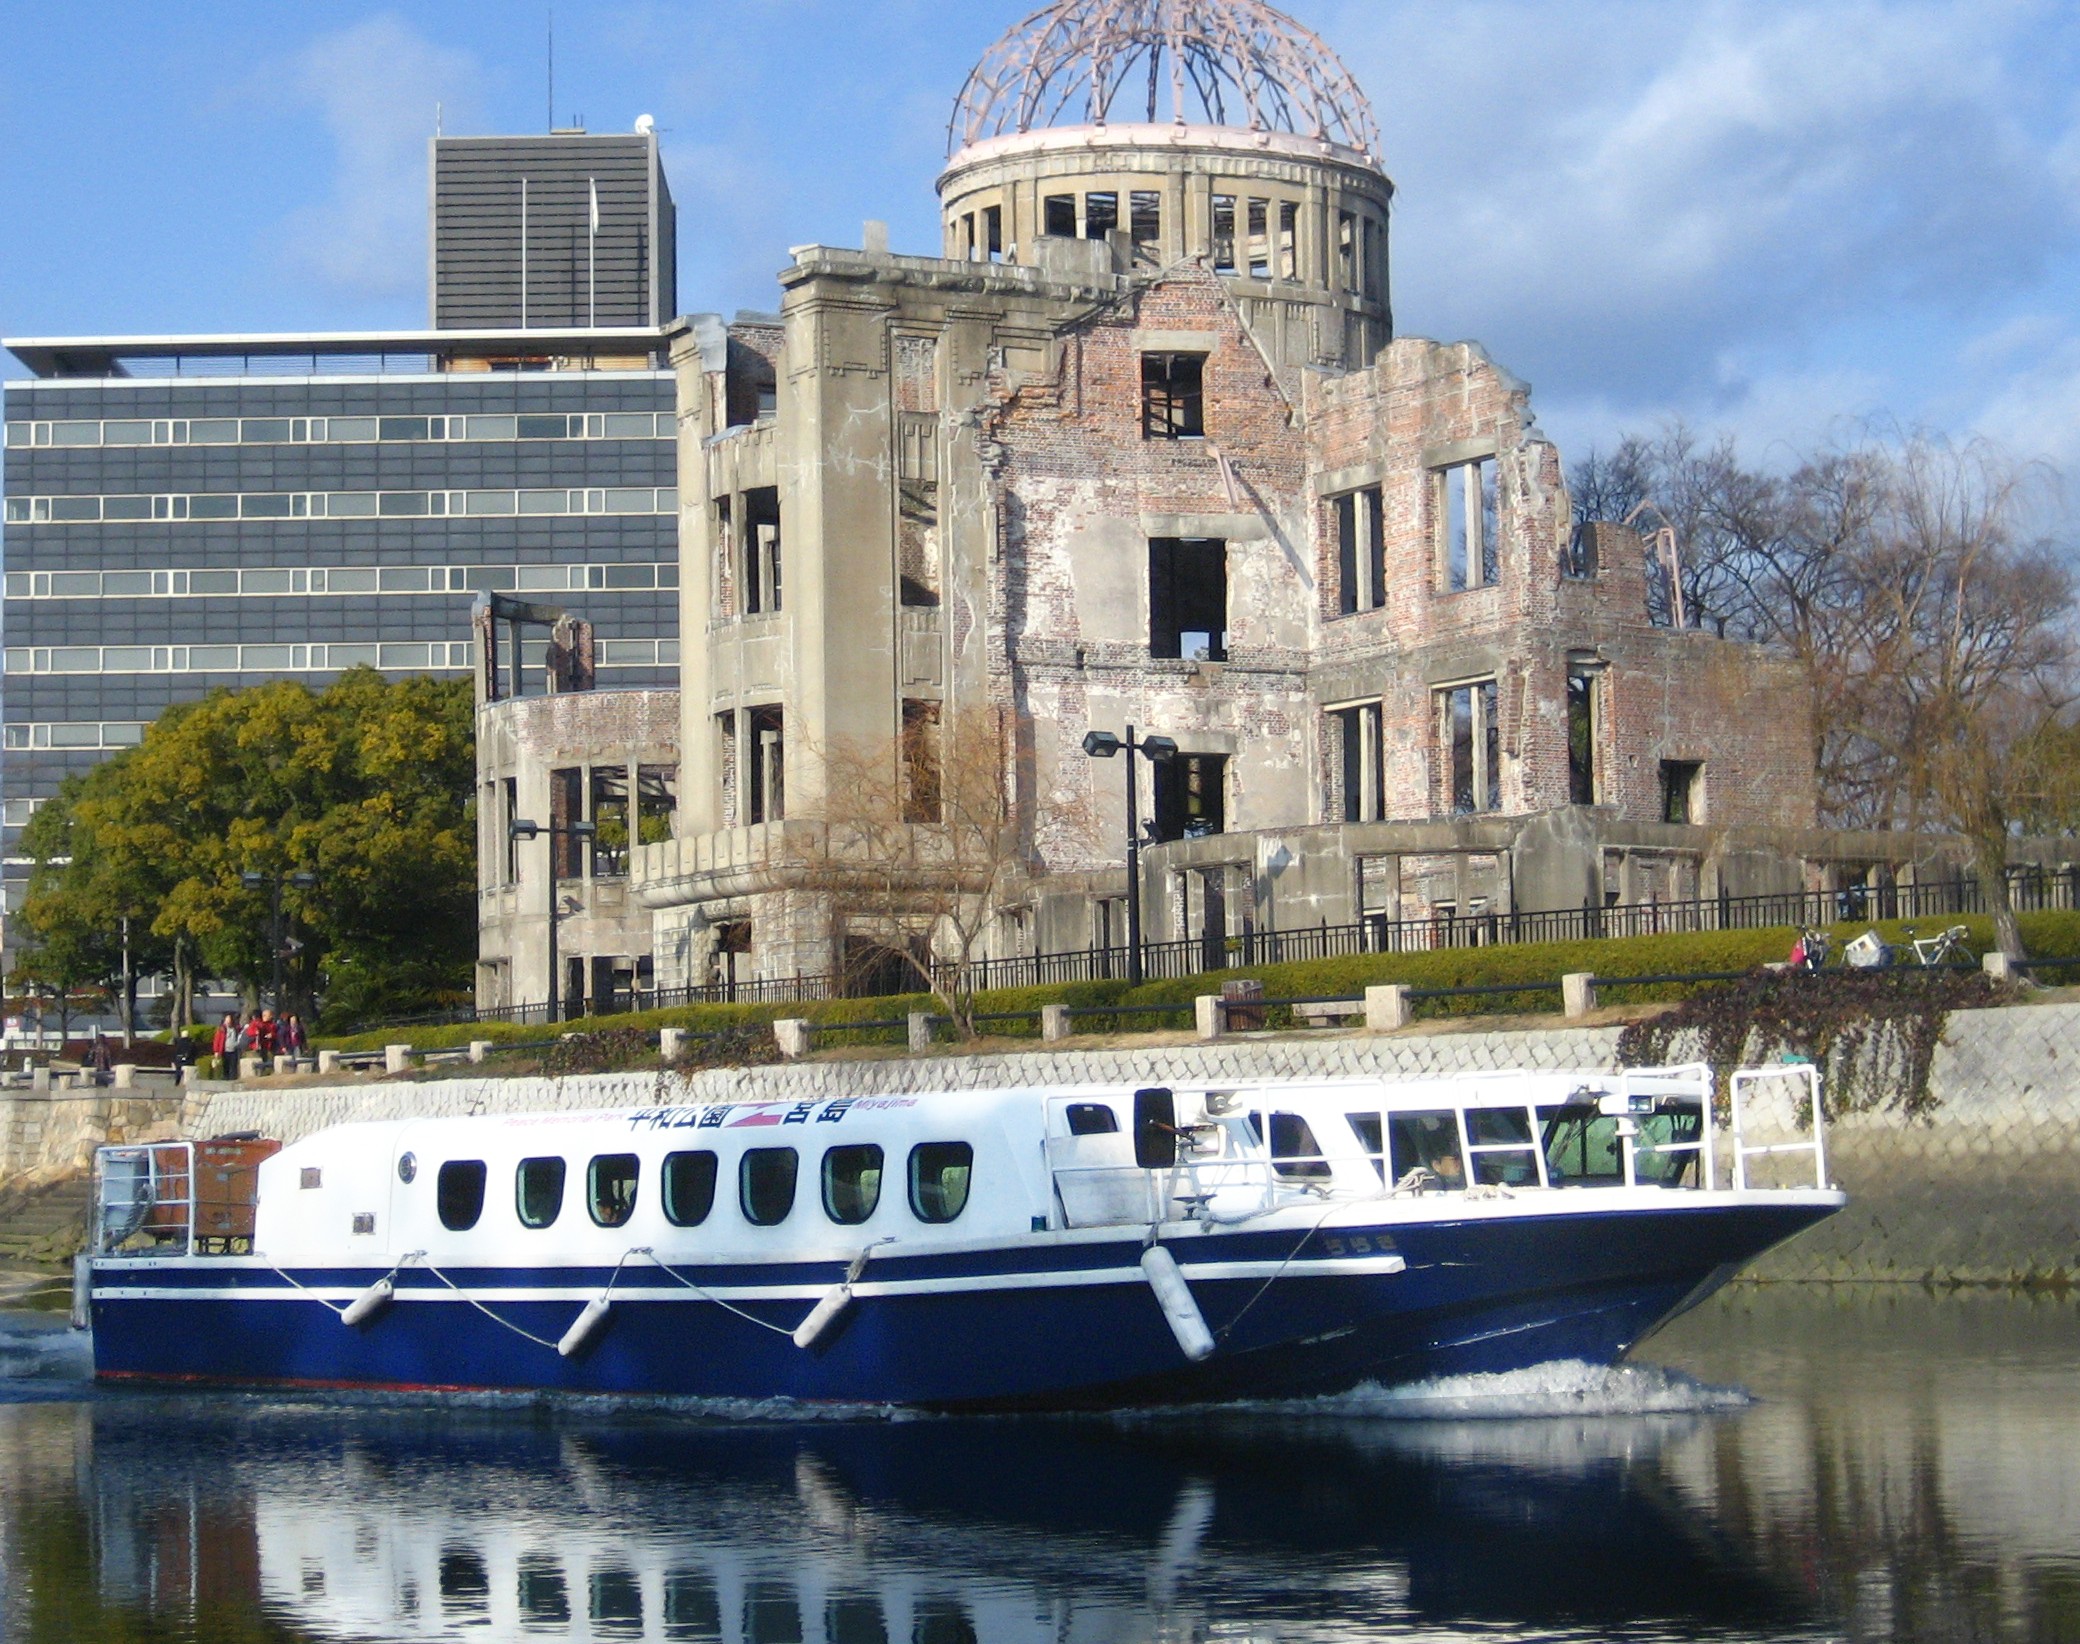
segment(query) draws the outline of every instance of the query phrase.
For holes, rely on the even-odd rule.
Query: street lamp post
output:
[[[319,882],[313,872],[299,870],[286,875],[248,870],[241,874],[241,882],[249,891],[265,888],[270,891],[270,943],[272,954],[271,1003],[279,1022],[283,1013],[285,943],[283,928],[282,890],[285,884],[300,889],[311,889]]]
[[[1179,749],[1174,739],[1162,736],[1136,737],[1134,725],[1129,724],[1123,738],[1104,731],[1090,731],[1083,740],[1083,749],[1090,758],[1108,758],[1126,752],[1127,900],[1129,983],[1138,986],[1144,978],[1139,861],[1141,837],[1138,809],[1138,786],[1134,761],[1137,754],[1153,763],[1166,764],[1175,758]]]
[[[548,839],[547,866],[548,900],[547,945],[547,1010],[550,1023],[561,1020],[558,940],[559,894],[555,855],[555,841],[560,838],[591,839],[596,833],[595,823],[582,819],[560,826],[554,823],[542,825],[528,819],[514,818],[509,824],[509,837],[514,840],[532,840],[539,836]]]

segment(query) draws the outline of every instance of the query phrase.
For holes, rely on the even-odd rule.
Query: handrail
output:
[[[1825,1190],[1829,1185],[1826,1172],[1824,1126],[1825,1122],[1818,1068],[1809,1062],[1774,1068],[1736,1070],[1729,1079],[1733,1157],[1733,1185],[1736,1190],[1748,1189],[1747,1159],[1775,1154],[1809,1152],[1814,1160],[1815,1186]],[[1745,1098],[1750,1087],[1767,1079],[1797,1079],[1806,1083],[1810,1139],[1806,1141],[1757,1145],[1745,1142]]]
[[[95,1152],[92,1237],[96,1253],[109,1254],[140,1234],[148,1235],[161,1254],[177,1233],[179,1255],[194,1254],[195,1186],[194,1143],[182,1141],[144,1143],[100,1148]],[[109,1198],[110,1164],[141,1164],[142,1170],[129,1174],[129,1195],[119,1201]],[[119,1209],[127,1217],[120,1232],[111,1237],[111,1211]],[[166,1159],[178,1159],[178,1169],[166,1169]]]

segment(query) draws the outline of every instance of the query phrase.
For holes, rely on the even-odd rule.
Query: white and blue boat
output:
[[[284,1147],[254,1137],[101,1149],[92,1247],[79,1275],[102,1379],[339,1387],[543,1390],[976,1408],[1077,1407],[1329,1394],[1353,1387],[1575,1359],[1608,1364],[1769,1248],[1842,1207],[1827,1179],[1818,1079],[1808,1067],[1734,1075],[1730,1130],[1714,1122],[1712,1075],[1702,1066],[1616,1072],[1481,1073],[1418,1081],[1338,1080],[1218,1088],[1093,1086],[418,1119],[338,1125]],[[1758,1085],[1772,1086],[1777,1141],[1755,1142]]]

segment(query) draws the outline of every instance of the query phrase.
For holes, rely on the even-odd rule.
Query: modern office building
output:
[[[4,344],[33,375],[4,387],[4,761],[0,761],[6,856],[31,812],[69,774],[132,742],[165,707],[216,688],[291,676],[320,686],[351,665],[462,676],[470,664],[468,605],[479,590],[511,591],[548,604],[579,599],[597,626],[599,683],[640,687],[677,684],[677,519],[674,390],[660,327],[673,312],[672,210],[651,132],[434,141],[430,330],[383,333],[13,339]],[[9,861],[10,903],[27,864]]]

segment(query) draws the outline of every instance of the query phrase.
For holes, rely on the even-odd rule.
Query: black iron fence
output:
[[[1144,977],[1169,980],[1228,969],[1313,960],[1491,946],[1785,927],[1803,928],[1858,921],[1942,919],[1986,913],[1985,898],[1975,877],[1963,875],[1908,884],[1859,885],[1838,889],[1514,912],[1454,912],[1397,921],[1378,914],[1352,923],[1281,929],[1254,928],[1144,944]],[[816,975],[747,980],[725,979],[684,987],[623,991],[565,1003],[564,1019],[705,1004],[788,1004],[827,1000],[861,992],[841,976]],[[1127,978],[1129,949],[1123,945],[972,962],[971,984],[979,989],[1036,987]],[[2080,909],[2080,868],[2011,868],[2009,892],[2017,912]],[[448,1025],[482,1021],[547,1023],[546,1003],[467,1008],[381,1024],[385,1026]]]

